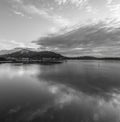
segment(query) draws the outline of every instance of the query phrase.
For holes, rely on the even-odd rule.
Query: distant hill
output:
[[[18,59],[27,58],[37,60],[41,60],[47,58],[49,58],[54,59],[52,58],[57,59],[61,59],[65,58],[61,55],[57,53],[49,51],[41,51],[41,52],[29,50],[30,49],[22,49],[9,53],[2,55],[2,57],[9,59],[7,58],[11,59],[9,58],[14,58]]]
[[[31,49],[15,48],[15,49],[8,51],[4,51],[7,52],[2,55],[0,53],[0,62],[8,62],[6,61],[11,62],[34,62],[32,61],[37,62],[46,62],[50,63],[49,62],[53,63],[61,61],[61,59],[72,60],[120,60],[120,57],[98,57],[88,56],[72,57],[67,57],[63,56],[60,54],[50,51],[36,51]]]
[[[0,61],[7,61],[7,59],[3,57],[0,57]]]

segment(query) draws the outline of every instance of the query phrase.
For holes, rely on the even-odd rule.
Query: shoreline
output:
[[[65,62],[70,60],[75,61],[73,60],[78,61],[84,61],[82,60],[87,61],[120,61],[120,59],[115,59],[117,58],[113,59],[111,59],[107,58],[109,59],[105,58],[107,59],[101,58],[97,58],[99,59],[67,59],[61,60],[57,60],[51,61],[53,60],[49,61],[43,61],[39,60],[33,61],[35,60],[29,61],[0,61],[0,65],[2,63],[19,63],[28,64],[26,63],[30,64],[34,63],[38,64],[36,63],[45,64],[56,64]]]

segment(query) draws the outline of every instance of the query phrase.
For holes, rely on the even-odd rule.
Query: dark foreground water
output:
[[[35,64],[29,65],[30,64],[25,65],[21,64],[0,64],[0,122],[120,122],[120,62],[104,61],[69,61],[61,64],[49,65],[39,65]]]

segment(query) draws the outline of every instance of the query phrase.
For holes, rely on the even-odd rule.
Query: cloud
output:
[[[55,0],[52,2],[56,1],[55,2],[59,4],[57,5],[63,5],[69,3],[74,5],[78,7],[85,5],[89,0]],[[26,0],[13,0],[13,1],[21,4],[25,3],[23,2],[28,0]]]
[[[70,21],[65,18],[64,18],[61,16],[54,14],[49,14],[49,12],[43,9],[40,9],[33,5],[26,5],[22,6],[23,10],[28,13],[33,14],[39,15],[45,18],[53,21],[55,23],[60,24],[62,24],[60,25],[64,27],[65,26],[69,26],[70,25]]]
[[[28,43],[20,42],[13,40],[9,41],[9,43],[15,47],[30,48],[37,48],[39,46],[33,43]]]
[[[26,15],[21,12],[17,11],[13,11],[14,13],[14,14],[24,17]]]
[[[116,18],[114,19],[120,20],[120,3],[117,3],[117,1],[109,0],[107,0],[107,8],[108,8],[110,12],[110,17],[112,18]]]
[[[18,14],[22,16],[23,16],[23,13],[25,17],[25,14],[30,14],[31,16],[33,15],[37,15],[46,19],[49,21],[53,22],[55,24],[60,27],[71,26],[72,24],[72,22],[68,19],[60,15],[56,14],[55,15],[52,11],[51,13],[51,8],[49,11],[49,8],[45,9],[43,8],[39,8],[32,4],[23,4],[25,3],[21,0],[15,0],[13,1],[17,3],[17,7],[16,5],[15,8],[14,13],[18,15]]]
[[[23,46],[23,43],[15,41],[16,40],[10,40],[4,39],[0,39],[0,45],[1,45],[0,49],[11,49],[17,47],[18,47],[21,46],[19,47]]]
[[[107,4],[112,4],[113,0],[107,0]]]
[[[111,16],[120,20],[120,4],[109,4],[108,7],[111,13]]]
[[[26,47],[25,43],[16,41],[14,40],[12,40],[8,42],[10,43],[10,44],[15,46],[22,47]]]
[[[58,4],[59,6],[63,6],[61,5],[66,6],[68,5],[69,7],[69,4],[73,6],[74,5],[76,10],[81,12],[80,13],[82,12],[80,11],[84,11],[84,12],[83,19],[85,14],[86,16],[87,14],[87,18],[89,18],[89,14],[91,14],[92,18],[92,19],[96,19],[96,15],[99,14],[96,12],[98,12],[97,8],[96,8],[91,4],[91,0],[55,0]],[[74,23],[76,24],[79,22]],[[81,16],[80,14],[79,16]],[[81,18],[80,20],[82,20]]]
[[[63,5],[67,3],[70,3],[78,7],[82,6],[86,4],[88,0],[55,0],[59,5]]]
[[[24,3],[23,2],[23,0],[14,0],[12,1],[20,4]]]
[[[36,48],[39,46],[33,43],[28,43],[20,42],[15,40],[1,39],[0,38],[0,43],[1,47],[0,45],[0,50],[5,49],[12,49],[17,47],[26,48]]]
[[[53,49],[53,51],[56,47],[58,50],[55,50],[63,54],[68,55],[87,55],[108,56],[113,56],[118,55],[118,51],[120,51],[120,32],[119,28],[115,28],[107,26],[104,22],[103,22],[92,25],[87,25],[70,31],[63,34],[57,35],[49,35],[46,37],[41,38],[37,41],[35,42],[39,45],[45,48],[46,46],[48,50],[49,49]]]

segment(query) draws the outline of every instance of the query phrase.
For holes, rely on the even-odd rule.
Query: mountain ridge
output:
[[[19,49],[21,50],[17,50],[13,52],[9,53],[7,53],[0,56],[9,59],[7,58],[11,59],[9,58],[14,58],[19,59],[28,58],[32,60],[32,59],[41,60],[44,58],[49,58],[54,59],[52,58],[57,59],[61,59],[65,56],[63,56],[57,53],[50,51],[35,51],[27,49]]]

